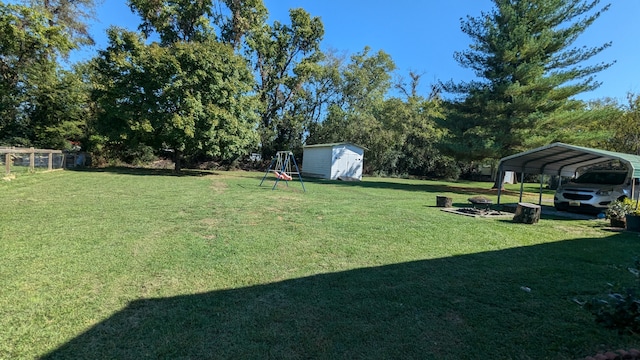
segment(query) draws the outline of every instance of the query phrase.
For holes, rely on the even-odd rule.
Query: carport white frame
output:
[[[497,204],[500,204],[504,171],[513,171],[520,174],[520,188],[519,201],[522,201],[525,174],[569,176],[575,175],[577,169],[587,166],[591,166],[613,160],[618,160],[626,165],[632,174],[632,190],[631,197],[637,200],[640,193],[636,196],[635,191],[635,179],[640,178],[640,156],[577,146],[557,142],[552,144],[509,156],[501,159],[498,166],[499,183]],[[539,200],[538,204],[541,205],[542,201],[543,179],[541,176],[540,183]]]

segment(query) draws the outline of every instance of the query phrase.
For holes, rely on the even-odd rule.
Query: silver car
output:
[[[625,197],[630,197],[631,185],[632,180],[628,171],[622,170],[593,170],[587,172],[565,184],[561,185],[556,191],[554,198],[554,205],[556,209],[585,212],[593,212],[598,213],[606,210],[609,204],[614,200]]]

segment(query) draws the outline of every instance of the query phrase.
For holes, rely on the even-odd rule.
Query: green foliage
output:
[[[640,95],[629,93],[627,96],[627,104],[622,110],[619,116],[612,117],[610,125],[614,133],[610,140],[609,145],[611,149],[616,151],[633,154],[640,155]]]
[[[365,165],[368,171],[384,171],[397,162],[398,154],[390,150],[395,141],[394,134],[389,125],[377,115],[383,110],[384,102],[384,96],[390,88],[391,71],[396,68],[390,56],[382,51],[371,54],[367,46],[363,51],[352,56],[349,63],[345,66],[338,68],[339,63],[335,61],[329,64],[326,73],[331,81],[337,87],[338,97],[331,102],[325,119],[319,126],[315,127],[307,140],[308,144],[327,142],[337,142],[348,141],[358,144],[367,148],[367,152]],[[339,75],[334,71],[339,69]]]
[[[332,56],[323,66],[323,71],[317,79],[316,94],[329,104],[323,122],[314,124],[307,140],[308,144],[349,141],[366,147],[365,171],[372,173],[397,176],[408,175],[457,177],[459,171],[452,159],[443,156],[436,146],[445,134],[436,122],[443,117],[442,102],[435,96],[429,99],[425,99],[417,95],[415,89],[420,76],[412,73],[412,91],[404,91],[408,99],[386,98],[391,86],[391,73],[396,68],[390,56],[382,51],[372,53],[367,46],[363,51],[352,56],[348,64],[343,65],[341,59]]]
[[[300,146],[308,118],[300,111],[299,100],[304,96],[303,85],[316,69],[316,64],[323,57],[318,47],[324,34],[324,27],[319,17],[312,17],[302,9],[291,9],[290,14],[290,25],[274,22],[273,26],[265,25],[252,31],[247,38],[249,56],[257,74],[257,83],[255,88],[260,104],[260,122],[259,129],[261,150],[264,158],[272,156],[277,150],[286,150]]]
[[[436,147],[443,135],[443,131],[436,125],[436,121],[442,117],[442,110],[438,100],[427,100],[417,97],[412,97],[405,102],[393,98],[385,101],[383,110],[376,115],[395,133],[395,139],[390,145],[397,153],[401,154],[395,168],[389,168],[399,173],[405,172],[412,175],[427,176],[434,176],[448,166],[443,166],[446,161]],[[447,175],[443,177],[449,178],[454,174],[446,170]]]
[[[380,106],[385,96],[391,87],[391,72],[397,68],[390,55],[381,50],[375,53],[371,53],[370,47],[365,47],[362,52],[354,54],[342,73],[344,79],[341,91],[343,98],[343,107],[348,110],[358,113],[366,113],[371,111]]]
[[[0,79],[0,143],[7,145],[46,147],[61,149],[65,148],[68,140],[78,140],[87,117],[86,106],[86,89],[75,75],[68,71],[61,70],[57,62],[58,56],[66,56],[69,51],[87,42],[75,36],[77,30],[69,23],[68,15],[61,9],[53,16],[49,8],[41,6],[6,5],[0,1]],[[79,26],[80,20],[74,19],[74,26]],[[48,2],[55,7],[61,4]],[[89,4],[88,0],[81,3]]]
[[[605,211],[605,215],[607,219],[611,219],[624,220],[626,215],[640,215],[640,210],[637,201],[626,197],[622,198],[624,199],[619,199],[612,202]]]
[[[169,46],[145,45],[137,34],[114,28],[109,29],[110,45],[95,61],[96,86],[93,95],[99,106],[97,130],[116,146],[120,144],[136,147],[140,144],[151,146],[158,150],[173,149],[177,155],[176,166],[179,171],[181,156],[194,157],[204,155],[230,161],[243,154],[255,145],[255,108],[253,98],[249,95],[253,79],[243,59],[234,54],[231,47],[215,41],[195,42],[179,42]]]
[[[575,109],[564,111],[559,111],[549,115],[538,123],[538,128],[529,132],[529,136],[524,143],[527,148],[532,148],[555,142],[563,142],[581,146],[606,149],[616,151],[612,139],[615,131],[612,125],[618,122],[623,113],[618,103],[611,99],[602,99],[576,105]]]
[[[32,7],[44,11],[47,15],[50,26],[60,26],[64,28],[65,36],[73,43],[75,48],[86,45],[95,45],[94,39],[89,32],[88,20],[96,20],[95,12],[96,0],[22,0],[28,2]]]
[[[81,141],[85,134],[87,120],[91,115],[88,107],[89,95],[89,89],[76,73],[68,71],[60,70],[56,77],[45,82],[40,78],[41,84],[31,92],[32,99],[29,106],[24,109],[31,119],[34,131],[34,144],[43,148],[64,149],[69,147],[69,141]]]
[[[458,158],[468,160],[481,160],[487,158],[499,158],[523,150],[531,144],[529,139],[550,132],[540,125],[558,113],[575,110],[579,103],[568,100],[573,96],[599,87],[593,76],[611,65],[607,63],[588,65],[582,64],[611,45],[609,43],[594,47],[573,48],[573,43],[609,6],[596,10],[599,0],[590,1],[576,0],[565,1],[555,0],[494,0],[495,9],[476,17],[469,17],[462,21],[462,31],[469,36],[473,42],[469,50],[455,53],[456,60],[464,67],[472,69],[480,80],[457,84],[451,83],[445,84],[445,91],[459,94],[463,97],[452,103],[451,111],[443,124],[451,132],[443,148]]]
[[[257,31],[266,23],[268,12],[262,0],[245,0],[241,1],[235,0],[217,0],[224,3],[230,12],[229,17],[219,13],[215,20],[216,24],[220,27],[221,39],[225,42],[230,43],[234,48],[238,48],[242,47],[241,39],[253,31]]]
[[[612,288],[606,298],[594,298],[585,304],[585,308],[595,316],[597,322],[608,328],[617,330],[621,334],[640,334],[640,261],[636,258],[634,263],[634,267],[629,267],[628,271],[635,276],[635,283],[629,287],[621,287],[619,286]]]
[[[140,29],[148,38],[154,31],[158,34],[163,45],[167,45],[182,41],[187,42],[192,41],[199,42],[215,37],[211,28],[209,18],[212,14],[212,2],[209,0],[198,0],[194,1],[190,0],[163,0],[157,1],[151,0],[129,0],[130,9],[142,18]]]

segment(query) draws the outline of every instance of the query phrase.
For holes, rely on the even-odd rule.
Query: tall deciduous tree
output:
[[[134,146],[144,144],[159,150],[167,147],[176,153],[176,170],[180,170],[182,154],[192,157],[205,155],[228,161],[242,155],[255,143],[254,132],[256,122],[253,98],[249,93],[253,84],[253,78],[244,60],[235,54],[230,46],[215,41],[191,42],[179,42],[166,47],[156,44],[146,45],[137,34],[114,28],[109,30],[110,45],[95,61],[98,77],[94,98],[99,103],[98,128],[111,142]]]
[[[395,70],[396,66],[390,55],[381,50],[372,54],[370,47],[365,47],[362,52],[356,54],[351,57],[351,62],[347,64],[343,74],[343,100],[342,107],[357,112],[367,112],[380,105],[392,85],[391,80],[391,72]]]
[[[616,118],[614,117],[610,124],[610,128],[615,132],[610,140],[610,147],[616,151],[640,155],[640,95],[631,93],[627,94],[627,102],[620,115]]]
[[[214,37],[210,22],[210,18],[212,15],[212,0],[129,0],[130,9],[141,17],[142,22],[139,28],[148,38],[154,32],[158,34],[163,45],[167,45],[182,41],[201,41]]]
[[[221,13],[215,15],[215,23],[219,26],[222,40],[227,43],[231,44],[236,49],[240,49],[243,45],[242,40],[250,33],[258,30],[266,23],[268,12],[262,0],[217,0],[223,2],[226,6],[228,10],[228,15]]]
[[[42,134],[37,134],[39,127],[37,115],[40,101],[49,99],[53,102],[64,99],[54,99],[58,92],[46,93],[42,89],[53,88],[60,90],[65,86],[56,83],[60,80],[58,73],[59,68],[54,54],[64,55],[77,46],[69,37],[64,25],[50,24],[50,15],[40,8],[0,3],[0,143],[9,145],[40,146],[38,139]],[[65,114],[59,114],[57,122],[65,121]],[[51,121],[39,129],[43,129],[53,125]]]
[[[59,64],[60,57],[67,58],[67,51],[95,43],[89,31],[88,21],[95,19],[95,5],[102,0],[24,0],[36,11],[41,11],[47,19],[49,29],[59,29],[70,45],[69,49],[62,49],[54,44],[48,44],[45,49],[49,56],[48,65],[44,66],[32,83],[26,101],[21,107],[22,112],[31,120],[32,142],[35,146],[50,148],[64,148],[70,146],[70,141],[76,142],[81,139],[86,128],[86,122],[88,115],[88,105],[89,89],[75,72],[61,68]]]
[[[377,117],[384,105],[384,98],[391,86],[391,73],[395,68],[395,64],[389,55],[381,51],[372,54],[370,47],[365,47],[362,52],[352,55],[349,63],[340,68],[340,79],[330,78],[334,85],[338,86],[339,96],[334,97],[323,122],[314,128],[307,143],[336,142],[349,141],[369,148],[366,165],[368,170],[384,169],[391,160],[389,150],[393,143],[394,133],[386,124]]]
[[[425,99],[417,95],[409,97],[406,101],[396,98],[385,100],[383,106],[376,115],[385,128],[390,130],[393,136],[388,148],[384,172],[391,174],[406,174],[422,176],[443,177],[457,177],[457,172],[451,173],[449,164],[451,160],[440,154],[436,146],[443,136],[443,130],[436,125],[436,120],[442,118],[441,102],[437,98]]]
[[[261,104],[260,113],[261,119],[259,129],[263,156],[269,157],[279,150],[292,148],[291,139],[295,139],[295,143],[300,143],[302,134],[299,132],[301,119],[292,108],[296,102],[296,97],[301,96],[303,84],[308,80],[315,69],[317,63],[322,57],[319,47],[320,42],[324,34],[324,28],[321,21],[318,17],[312,17],[302,9],[291,9],[290,14],[291,26],[276,21],[273,26],[265,25],[261,28],[255,30],[248,36],[247,41],[251,58],[257,74],[257,83],[256,90]]]
[[[41,75],[48,75],[48,78],[40,78],[37,85],[29,93],[28,100],[21,109],[30,119],[33,136],[32,140],[34,145],[43,148],[62,149],[70,147],[72,142],[79,142],[83,139],[90,112],[88,105],[89,97],[89,87],[84,83],[76,72],[64,70]]]
[[[32,7],[43,9],[48,15],[48,21],[50,26],[62,26],[65,30],[67,36],[77,47],[85,45],[94,45],[95,42],[89,31],[88,21],[95,18],[95,7],[98,0],[27,0]]]
[[[609,43],[592,47],[575,47],[577,38],[610,6],[598,7],[600,0],[493,0],[494,9],[477,17],[468,17],[462,21],[462,31],[473,40],[469,50],[455,53],[455,57],[461,66],[472,69],[479,79],[475,81],[445,84],[445,90],[462,96],[453,105],[444,125],[449,129],[451,135],[445,147],[451,153],[463,160],[480,160],[486,158],[499,158],[525,149],[528,138],[538,135],[540,124],[554,114],[579,108],[581,103],[570,99],[575,95],[597,88],[600,84],[594,79],[597,73],[609,67],[610,63],[586,63],[611,44]]]

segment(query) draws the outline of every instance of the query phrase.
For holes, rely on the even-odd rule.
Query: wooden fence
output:
[[[19,167],[33,172],[37,169],[41,169],[49,171],[56,170],[60,170],[64,168],[65,160],[65,154],[60,150],[26,148],[4,147],[0,147],[0,165],[4,165],[6,175],[11,173],[12,169]]]

